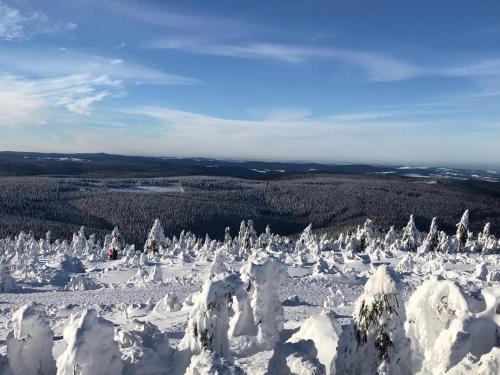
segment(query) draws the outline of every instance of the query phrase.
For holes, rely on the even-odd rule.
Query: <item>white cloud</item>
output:
[[[51,118],[53,111],[62,108],[73,113],[85,115],[90,114],[91,106],[95,103],[102,100],[111,94],[110,89],[119,90],[121,86],[120,81],[113,80],[106,76],[93,77],[88,75],[77,75],[47,79],[29,79],[5,75],[0,77],[0,126],[8,127],[29,126],[42,124]]]
[[[35,34],[43,34],[77,29],[77,24],[73,22],[66,22],[66,23],[50,20],[46,14],[42,12],[23,9],[22,10],[6,3],[5,1],[0,1],[0,39],[11,40],[31,38],[30,37]]]
[[[22,82],[18,82],[14,77],[0,77],[0,127],[16,127],[26,124],[39,125],[45,122],[45,114],[48,108],[46,101],[30,86]]]
[[[481,165],[494,164],[500,157],[499,149],[494,147],[494,137],[484,137],[481,132],[498,132],[498,128],[489,127],[482,129],[480,125],[472,131],[462,132],[456,131],[456,123],[449,121],[416,121],[369,119],[356,121],[352,117],[348,121],[326,117],[318,117],[304,112],[297,116],[275,116],[271,110],[268,117],[262,115],[254,120],[221,117],[182,111],[166,107],[141,107],[123,111],[124,124],[106,125],[105,120],[95,127],[100,130],[78,127],[65,129],[65,137],[75,150],[102,151],[143,155],[198,156],[269,160],[310,160],[334,162],[394,163],[395,159],[398,163],[455,164],[465,163]],[[114,140],[111,145],[105,141],[110,138]],[[142,142],[135,142],[138,133]],[[456,154],[457,146],[461,151],[460,156]],[[471,149],[470,144],[476,145]]]
[[[18,10],[0,1],[0,38],[9,40],[23,37],[23,25],[24,19]]]

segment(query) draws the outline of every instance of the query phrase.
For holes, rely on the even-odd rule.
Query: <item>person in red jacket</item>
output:
[[[109,260],[114,260],[115,256],[114,257],[115,252],[113,248],[111,246],[108,251]]]

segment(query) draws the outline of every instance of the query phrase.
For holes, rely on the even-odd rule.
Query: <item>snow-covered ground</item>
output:
[[[125,244],[117,228],[101,243],[81,229],[69,242],[47,238],[35,240],[31,234],[22,233],[14,239],[0,239],[0,355],[0,373],[5,374],[181,374],[416,374],[500,374],[500,243],[491,233],[488,225],[476,236],[468,232],[468,212],[458,225],[456,235],[452,236],[439,232],[435,220],[427,233],[419,233],[412,219],[402,231],[391,230],[385,234],[375,233],[369,220],[352,233],[344,233],[338,238],[318,237],[309,226],[296,241],[272,233],[269,228],[258,237],[251,222],[243,223],[237,237],[231,238],[227,229],[224,242],[198,238],[185,231],[177,238],[165,238],[160,222],[156,221],[142,250]],[[109,248],[118,250],[118,260],[108,260]]]

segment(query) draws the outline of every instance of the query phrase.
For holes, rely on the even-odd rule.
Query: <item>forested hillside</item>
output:
[[[235,234],[242,219],[253,219],[257,230],[262,231],[268,223],[278,232],[288,235],[298,233],[311,222],[315,229],[334,232],[355,227],[366,218],[371,218],[376,228],[387,230],[389,225],[404,226],[410,214],[414,214],[417,228],[426,231],[433,216],[439,216],[439,226],[450,233],[454,231],[456,219],[467,207],[470,211],[471,231],[478,232],[486,222],[491,222],[492,233],[498,233],[500,226],[500,184],[480,181],[464,181],[444,179],[425,179],[370,175],[325,175],[321,176],[303,176],[267,181],[219,177],[192,177],[137,179],[60,178],[56,177],[12,177],[0,179],[0,236],[16,235],[21,230],[33,230],[37,236],[42,236],[49,229],[56,237],[68,237],[83,224],[100,237],[117,225],[129,243],[142,244],[148,229],[156,217],[164,223],[166,233],[171,236],[186,228],[201,236],[207,233],[213,238],[223,238],[225,227],[229,225]]]

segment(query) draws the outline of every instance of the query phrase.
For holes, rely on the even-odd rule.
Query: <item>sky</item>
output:
[[[119,154],[240,159],[469,167],[500,168],[500,1],[427,0],[273,1],[250,1],[56,0],[0,0],[0,150],[55,152],[103,152]]]

